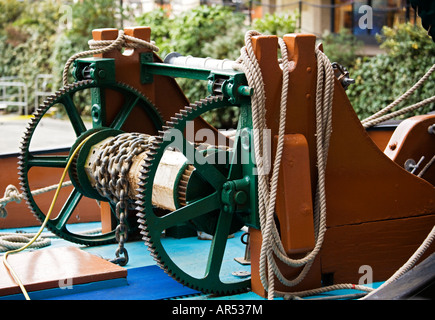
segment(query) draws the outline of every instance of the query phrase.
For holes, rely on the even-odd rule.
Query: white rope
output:
[[[14,233],[10,232],[2,232],[0,235],[0,252],[4,252],[20,248],[27,243],[34,237],[36,233],[24,233],[18,232]],[[14,202],[20,203],[24,198],[24,194],[20,194],[18,189],[13,185],[7,185],[4,197],[0,199],[0,218],[6,218],[7,214],[5,207],[9,202]],[[34,242],[29,248],[40,248],[48,246],[52,243],[48,238],[56,238],[57,236],[51,233],[47,232]],[[58,184],[38,189],[31,192],[33,196],[39,195],[54,190],[58,188]],[[89,235],[101,233],[101,228],[84,231],[78,234]],[[62,188],[72,185],[72,181],[67,181],[62,184]]]
[[[5,252],[10,250],[14,250],[18,249],[22,247],[26,244],[30,242],[35,235],[31,233],[0,233],[0,252]],[[33,242],[28,248],[38,249],[51,245],[51,240],[45,237],[40,237]]]
[[[284,42],[279,38],[283,59],[283,83],[281,95],[280,118],[277,149],[271,178],[268,182],[268,158],[263,147],[263,133],[266,128],[265,111],[265,91],[260,67],[253,51],[251,37],[261,34],[255,31],[248,31],[245,36],[245,46],[241,50],[241,57],[236,61],[235,68],[245,72],[249,85],[254,88],[254,94],[251,100],[252,115],[254,138],[254,148],[258,171],[258,194],[260,223],[263,240],[261,248],[259,267],[260,279],[263,286],[268,293],[268,299],[273,299],[275,295],[290,298],[309,296],[339,289],[352,289],[367,292],[376,292],[373,288],[361,285],[349,284],[338,284],[321,288],[291,293],[274,291],[274,275],[284,284],[289,287],[297,285],[304,279],[321,248],[326,230],[325,174],[330,138],[332,130],[332,105],[335,76],[330,62],[324,53],[317,48],[316,52],[318,71],[317,76],[316,99],[316,137],[318,180],[314,208],[315,245],[313,250],[302,259],[292,259],[288,257],[283,246],[273,217],[276,197],[276,192],[285,126],[287,97],[288,67],[287,51]],[[388,111],[396,106],[421,86],[435,69],[435,64],[413,87],[391,104],[363,122],[365,127],[408,112],[434,101],[434,96],[411,106],[384,116]],[[382,287],[387,285],[412,268],[433,240],[435,231],[435,226],[431,233],[420,247],[405,265],[394,274]],[[286,279],[280,272],[273,254],[290,267],[304,267],[297,277],[291,280]]]
[[[71,64],[77,59],[81,57],[105,53],[114,50],[119,50],[123,48],[146,48],[151,50],[155,52],[159,52],[159,48],[152,43],[132,36],[125,35],[123,30],[119,30],[118,37],[114,40],[89,40],[88,44],[91,50],[86,51],[77,53],[70,57],[67,61],[64,68],[62,77],[64,86],[68,85],[68,71]]]
[[[316,134],[318,157],[319,178],[315,209],[316,245],[312,252],[301,259],[292,259],[288,257],[283,246],[273,217],[275,208],[276,193],[285,129],[289,69],[286,44],[279,38],[283,64],[283,83],[281,95],[280,114],[277,149],[271,178],[268,182],[268,157],[264,153],[263,142],[263,132],[267,127],[265,117],[265,98],[264,85],[259,65],[252,48],[251,37],[260,34],[255,31],[249,31],[245,37],[246,46],[242,48],[240,57],[237,61],[247,77],[249,85],[254,88],[254,94],[251,100],[254,138],[254,147],[258,170],[258,182],[259,212],[261,229],[263,240],[261,248],[259,267],[260,273],[260,279],[264,288],[268,291],[268,299],[274,299],[274,275],[287,286],[293,286],[303,280],[311,266],[322,245],[326,228],[326,211],[325,182],[324,177],[325,173],[327,153],[331,131],[331,118],[334,78],[334,73],[329,60],[320,50],[316,50],[318,66],[318,80],[316,98],[316,119],[317,125]],[[282,275],[276,263],[273,253],[286,264],[293,267],[305,267],[295,279],[289,280]]]
[[[384,116],[386,113],[398,105],[405,100],[420,87],[423,85],[435,70],[435,63],[426,73],[423,77],[408,90],[398,98],[386,107],[372,115],[361,121],[364,127],[366,128],[395,117],[417,109],[425,105],[435,101],[435,96],[431,97],[413,105],[397,111],[390,114],[391,115]]]
[[[402,108],[403,109],[398,110],[386,115],[381,116],[377,118],[374,118],[368,121],[362,122],[364,128],[367,128],[373,126],[377,124],[396,117],[407,113],[418,109],[428,104],[435,102],[435,96],[431,96],[433,97],[428,98],[410,106]]]
[[[5,207],[9,202],[15,202],[20,203],[24,198],[24,194],[20,194],[18,188],[13,185],[8,185],[5,190],[4,197],[0,199],[0,218],[6,218],[7,214]],[[40,195],[41,194],[57,189],[58,185],[57,184],[38,189],[31,192],[32,196]],[[61,188],[72,185],[72,181],[67,181],[62,184]]]

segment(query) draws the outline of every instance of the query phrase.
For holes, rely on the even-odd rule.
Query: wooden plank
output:
[[[433,299],[435,292],[435,276],[434,272],[435,266],[435,254],[430,256],[403,275],[395,281],[386,286],[368,298],[368,300],[392,300],[415,299]]]
[[[50,248],[13,254],[8,256],[8,261],[24,285],[28,292],[62,287],[126,277],[128,270],[82,250],[76,247],[62,247],[60,248]],[[2,262],[0,265],[0,296],[22,293],[20,289]]]
[[[402,219],[373,222],[329,228],[326,233],[321,253],[322,273],[327,274],[333,274],[334,283],[358,283],[364,277],[368,275],[365,269],[360,267],[368,266],[371,270],[373,278],[373,282],[384,281],[388,278],[407,261],[428,235],[435,223],[435,215],[424,216]],[[434,252],[435,247],[433,243],[421,259]]]

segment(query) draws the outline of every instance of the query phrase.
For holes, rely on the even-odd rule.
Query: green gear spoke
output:
[[[65,94],[59,101],[60,103],[64,105],[69,118],[75,132],[76,136],[78,136],[82,134],[82,133],[86,131],[86,128],[74,102],[71,94]]]
[[[69,84],[47,98],[39,108],[35,110],[34,117],[30,120],[21,143],[19,161],[19,172],[21,188],[28,202],[29,207],[38,220],[45,221],[46,215],[35,200],[29,182],[29,171],[32,167],[45,168],[65,168],[71,155],[34,155],[29,149],[40,121],[49,109],[59,104],[63,104],[77,138],[73,146],[77,146],[79,142],[93,134],[108,129],[103,127],[93,128],[88,131],[73,100],[74,94],[83,92],[97,94],[104,94],[108,90],[114,91],[125,97],[123,108],[119,109],[120,114],[116,114],[114,125],[121,127],[131,115],[131,109],[136,105],[146,109],[146,114],[151,120],[154,127],[149,129],[154,133],[162,127],[163,121],[157,109],[150,103],[148,99],[135,89],[127,85],[120,83],[98,84],[91,80],[84,80]],[[55,234],[69,241],[85,245],[102,245],[115,242],[115,230],[103,234],[80,234],[68,230],[68,225],[72,219],[74,212],[83,198],[96,199],[96,196],[83,187],[78,176],[79,172],[75,166],[82,165],[74,160],[68,172],[74,187],[59,212],[52,212],[53,218],[47,222],[47,228]],[[111,211],[112,219],[116,221],[116,214],[111,204]],[[105,97],[92,96],[95,101],[104,101]],[[98,199],[105,202],[105,199]]]
[[[197,217],[219,208],[219,196],[217,192],[212,194],[199,200],[193,202],[170,213],[164,216],[157,219],[156,223],[159,231],[163,230],[176,225],[177,224]]]
[[[28,164],[29,168],[32,167],[37,167],[58,168],[65,168],[68,160],[68,156],[45,156],[40,155],[42,156],[30,156],[28,160]]]
[[[186,140],[184,140],[185,154],[191,164],[193,164],[197,172],[200,176],[217,190],[219,189],[226,180],[226,177],[212,164],[208,163],[204,156],[189,142]]]
[[[214,277],[218,276],[222,265],[227,240],[232,220],[232,214],[223,211],[225,210],[221,210],[219,217],[218,223],[215,234],[213,238],[212,243],[210,250],[207,267],[206,268],[206,277]]]
[[[131,95],[125,100],[127,100],[120,111],[117,115],[115,119],[110,126],[111,128],[120,130],[124,124],[131,112],[138,102],[140,98],[141,97]]]
[[[60,211],[58,217],[54,219],[51,220],[52,223],[58,231],[65,231],[66,229],[66,225],[71,216],[79,203],[83,196],[76,188],[74,188],[64,205]]]

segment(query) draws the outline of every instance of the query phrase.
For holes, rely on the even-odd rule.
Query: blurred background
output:
[[[387,105],[413,85],[435,62],[435,47],[409,3],[404,0],[304,0],[218,1],[196,0],[80,0],[72,1],[50,0],[0,0],[0,126],[11,125],[10,121],[29,117],[34,109],[47,97],[62,86],[61,77],[64,64],[71,55],[88,49],[88,43],[93,29],[107,27],[150,26],[152,31],[151,38],[160,49],[159,55],[164,58],[166,54],[175,51],[185,55],[236,60],[244,43],[244,35],[247,30],[254,29],[262,33],[281,36],[287,33],[299,32],[316,34],[331,62],[339,62],[347,68],[355,82],[347,91],[351,103],[360,118],[365,118]],[[231,128],[235,126],[237,110],[227,109],[205,115],[207,120],[219,128]],[[178,81],[189,100],[197,100],[207,95],[205,83],[183,79]],[[408,101],[409,105],[422,100],[435,92],[435,82],[427,81]],[[90,114],[90,106],[83,104],[79,106],[82,116]],[[65,116],[55,110],[49,115],[53,120],[61,119]],[[8,152],[5,148],[7,138],[3,136],[0,142],[0,153]],[[435,109],[434,103],[417,112],[426,113]]]

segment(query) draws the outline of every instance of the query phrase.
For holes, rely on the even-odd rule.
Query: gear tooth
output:
[[[145,217],[145,213],[144,215],[143,210],[139,209],[142,207],[136,207],[136,210],[140,212],[135,213],[137,214],[135,215],[139,218],[143,219]]]
[[[154,142],[153,140],[152,143],[155,144],[157,143],[160,144],[163,142],[163,137],[159,136],[155,136]]]
[[[144,193],[146,189],[144,188],[145,189],[141,189],[138,194],[136,194],[135,198],[138,200],[142,200],[143,198],[143,193]]]
[[[141,193],[143,193],[145,190],[145,188],[141,188],[146,184],[144,181],[141,180],[136,183],[140,186],[140,187],[136,189],[136,192]]]

